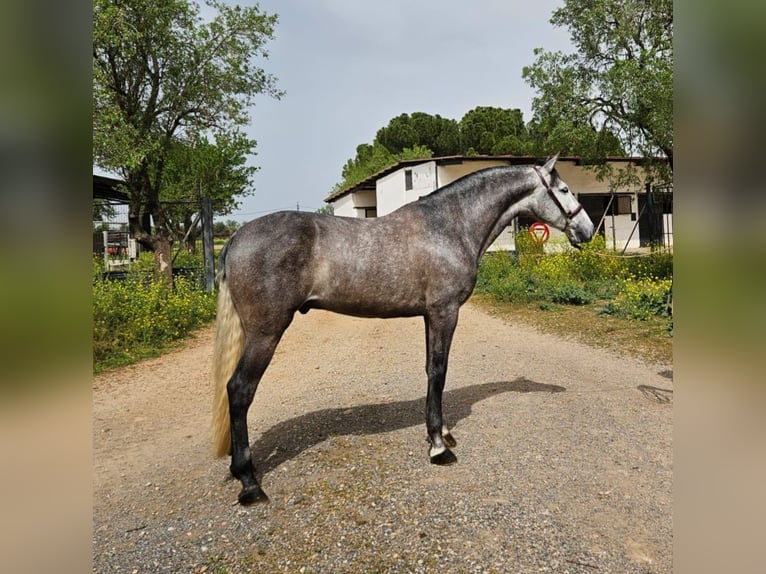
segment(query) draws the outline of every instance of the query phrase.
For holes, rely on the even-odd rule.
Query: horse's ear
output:
[[[554,168],[560,154],[558,152],[556,155],[548,159],[544,165],[544,169],[549,172],[549,173],[553,171]]]

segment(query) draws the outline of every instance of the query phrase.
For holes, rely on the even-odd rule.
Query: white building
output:
[[[638,182],[628,187],[612,187],[608,181],[599,181],[594,171],[585,167],[577,157],[560,157],[556,165],[559,174],[579,200],[610,248],[621,250],[625,248],[634,249],[653,243],[672,246],[672,186],[647,194],[641,158],[609,158],[608,162],[615,172],[632,166],[636,171]],[[470,173],[489,167],[517,164],[530,164],[541,163],[537,158],[514,156],[449,156],[424,159],[403,160],[348,188],[333,193],[323,200],[333,206],[335,216],[368,218],[384,216],[405,204],[415,200]],[[514,236],[519,227],[527,227],[535,221],[521,218],[500,235],[490,249],[515,249]],[[561,236],[560,232],[551,229],[551,238]]]

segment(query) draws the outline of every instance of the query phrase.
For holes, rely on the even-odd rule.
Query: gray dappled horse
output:
[[[430,462],[449,465],[457,460],[450,448],[457,444],[442,420],[442,398],[451,342],[460,308],[474,289],[479,262],[488,247],[518,214],[533,217],[563,231],[574,245],[591,240],[594,230],[591,220],[554,169],[558,155],[541,166],[494,167],[472,173],[377,220],[346,218],[293,211],[270,214],[243,225],[231,238],[220,254],[218,315],[213,370],[215,384],[214,415],[215,446],[218,456],[232,455],[230,471],[243,484],[238,499],[244,505],[269,500],[257,481],[249,446],[247,414],[259,382],[296,310],[305,313],[313,308],[362,317],[425,317],[427,390],[426,423],[430,446]]]

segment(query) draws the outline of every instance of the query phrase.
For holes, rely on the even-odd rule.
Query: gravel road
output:
[[[458,464],[442,468],[428,463],[424,418],[425,374],[423,319],[362,320],[318,311],[295,316],[259,388],[249,416],[252,453],[271,503],[248,508],[235,505],[240,484],[228,478],[228,460],[213,458],[210,435],[212,327],[204,330],[182,348],[165,356],[93,378],[93,571],[101,573],[296,572],[300,573],[417,572],[451,573],[496,572],[643,573],[672,571],[672,371],[669,365],[648,364],[551,335],[489,315],[470,302],[463,308],[453,343],[444,401],[445,420],[458,442]]]

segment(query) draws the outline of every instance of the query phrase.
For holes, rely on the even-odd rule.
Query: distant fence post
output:
[[[202,200],[202,229],[203,251],[203,257],[205,277],[205,284],[207,292],[212,292],[214,288],[215,277],[214,262],[213,233],[213,223],[212,204],[210,198],[204,197]]]
[[[109,264],[109,254],[108,247],[109,241],[108,230],[103,230],[102,233],[103,241],[103,245],[104,271],[110,271]]]

